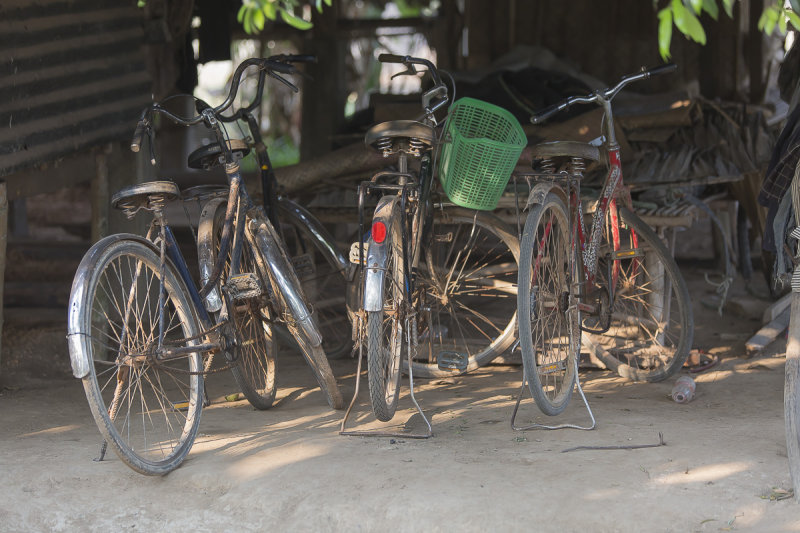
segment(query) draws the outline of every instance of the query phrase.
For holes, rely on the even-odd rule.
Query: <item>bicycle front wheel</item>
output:
[[[542,412],[551,416],[561,413],[569,403],[574,387],[576,376],[579,330],[577,305],[571,305],[574,282],[575,262],[571,261],[570,228],[567,211],[562,199],[551,193],[545,197],[544,202],[533,206],[527,217],[520,246],[520,258],[518,292],[519,336],[525,375],[533,398]]]
[[[452,376],[455,371],[439,369],[437,362],[440,357],[450,357],[455,352],[459,358],[468,360],[464,373],[485,365],[504,352],[513,343],[516,324],[516,301],[519,242],[513,231],[497,217],[488,213],[450,206],[445,208],[436,207],[427,243],[423,244],[424,263],[417,274],[414,301],[417,312],[416,352],[413,367],[413,375],[426,378]]]
[[[196,352],[167,356],[157,350],[162,346],[176,349],[197,344],[198,340],[188,340],[200,333],[186,289],[169,261],[161,269],[159,256],[150,244],[135,237],[111,236],[96,243],[81,262],[72,287],[69,322],[78,325],[80,342],[70,342],[71,355],[88,363],[89,373],[82,381],[93,416],[105,440],[128,466],[145,475],[163,475],[176,468],[189,452],[197,432],[202,406],[203,387],[201,355]],[[159,308],[159,293],[163,282],[163,307]],[[158,326],[163,317],[163,329]]]
[[[687,359],[692,341],[694,328],[689,293],[679,269],[662,241],[643,220],[626,208],[619,207],[620,223],[615,225],[606,217],[602,239],[597,251],[597,278],[601,287],[612,287],[612,297],[610,316],[610,325],[604,334],[584,332],[584,344],[610,369],[629,380],[654,382],[661,381],[675,374]],[[601,319],[587,318],[589,330],[599,325],[606,328]],[[615,248],[613,230],[616,225],[619,233],[618,244]]]
[[[400,223],[396,216],[390,222],[388,259],[384,270],[383,287],[383,310],[373,311],[367,313],[367,348],[368,382],[373,413],[379,421],[389,421],[394,415],[398,403],[404,328],[401,319],[401,311],[403,300],[404,273],[402,255]]]

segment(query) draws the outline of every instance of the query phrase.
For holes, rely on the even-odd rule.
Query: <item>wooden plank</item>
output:
[[[752,355],[761,351],[778,337],[781,333],[787,329],[790,319],[790,309],[788,308],[782,312],[773,320],[763,327],[752,337],[746,342],[745,346],[748,354]]]
[[[772,321],[786,309],[791,305],[791,297],[792,293],[790,292],[779,299],[764,310],[762,317],[762,324],[766,324]]]
[[[4,298],[5,282],[4,283],[7,251],[8,221],[8,198],[6,184],[4,181],[0,181],[0,361],[2,358],[2,334],[4,318],[3,299]]]

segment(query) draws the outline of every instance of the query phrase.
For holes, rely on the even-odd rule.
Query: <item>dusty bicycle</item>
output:
[[[396,169],[381,171],[359,187],[359,223],[363,240],[354,244],[350,259],[361,266],[361,308],[357,310],[356,329],[360,345],[366,350],[370,398],[373,414],[381,421],[389,421],[396,411],[404,349],[406,354],[405,367],[409,375],[413,402],[413,377],[453,376],[487,364],[513,344],[516,319],[514,300],[518,243],[513,231],[492,214],[455,205],[435,189],[434,151],[442,142],[442,128],[437,128],[436,110],[446,107],[450,96],[437,68],[427,59],[385,54],[378,57],[381,62],[403,64],[406,69],[398,75],[416,75],[418,65],[430,74],[433,86],[422,94],[423,115],[416,120],[397,120],[376,125],[367,132],[364,142],[387,157],[398,156]],[[368,231],[364,226],[365,198],[371,193],[379,196]],[[415,169],[410,162],[420,162]]]
[[[332,407],[342,407],[341,394],[321,346],[322,339],[280,238],[262,208],[253,206],[236,162],[244,148],[240,141],[226,139],[219,115],[233,104],[243,72],[250,66],[294,88],[281,74],[293,74],[297,70],[285,61],[251,58],[237,66],[227,99],[217,107],[203,106],[199,115],[184,119],[155,103],[145,110],[135,130],[131,148],[138,152],[146,132],[150,140],[151,156],[154,160],[152,120],[157,113],[176,123],[188,126],[203,123],[213,131],[221,151],[207,157],[223,163],[229,184],[224,217],[218,232],[211,224],[205,242],[212,247],[213,267],[198,289],[165,216],[166,203],[181,199],[181,192],[173,181],[156,181],[129,186],[113,195],[112,204],[132,217],[143,209],[154,216],[146,235],[118,234],[101,239],[86,253],[76,273],[69,302],[68,339],[73,375],[82,380],[89,404],[104,440],[99,457],[103,460],[108,444],[129,467],[143,474],[162,475],[178,467],[189,451],[197,434],[203,403],[203,383],[207,358],[222,352],[240,384],[251,389],[247,395],[270,405],[274,394],[273,324],[283,323],[294,337]]]
[[[527,202],[528,210],[521,241],[518,293],[519,334],[526,381],[537,406],[548,416],[562,412],[571,398],[577,374],[577,360],[582,346],[609,368],[631,380],[660,381],[674,374],[683,365],[691,348],[693,324],[689,293],[677,266],[658,235],[634,213],[630,196],[623,184],[619,144],[615,136],[611,100],[628,84],[674,70],[675,65],[665,65],[624,77],[617,85],[586,96],[571,97],[534,115],[531,120],[535,125],[576,104],[595,104],[604,108],[601,143],[549,142],[533,146],[533,157],[538,163],[538,172],[526,176],[531,186]],[[601,155],[607,158],[608,172],[591,214],[584,213],[580,188],[587,162],[600,161]],[[592,217],[590,229],[584,225],[584,215]]]

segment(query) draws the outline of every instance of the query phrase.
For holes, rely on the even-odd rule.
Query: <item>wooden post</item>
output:
[[[92,212],[91,227],[91,238],[93,243],[108,235],[109,229],[109,224],[108,220],[109,214],[109,170],[107,156],[110,150],[104,150],[96,155],[96,172],[91,183],[91,208]]]
[[[786,352],[785,375],[784,404],[785,425],[787,448],[791,477],[794,488],[795,499],[800,501],[800,293],[792,291],[792,299]]]
[[[4,277],[6,262],[6,255],[8,231],[8,202],[7,189],[5,181],[0,181],[0,361],[2,358],[2,336],[4,316],[3,295],[4,297]]]

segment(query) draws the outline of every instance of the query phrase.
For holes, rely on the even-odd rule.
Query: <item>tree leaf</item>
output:
[[[686,36],[692,40],[702,45],[706,44],[706,35],[697,17],[678,0],[672,0],[672,6],[673,16],[676,27]]]
[[[704,1],[705,0],[689,0],[692,8],[694,9],[695,13],[699,15],[701,12],[703,7]]]
[[[283,20],[288,24],[300,30],[307,30],[313,27],[313,24],[281,8],[280,13]]]
[[[762,12],[762,13],[757,24],[757,29],[760,31],[764,31],[768,18],[768,10],[766,10]]]
[[[800,16],[798,16],[796,12],[791,11],[787,11],[786,14],[791,24],[796,30],[800,31]]]
[[[277,15],[276,10],[275,2],[273,0],[269,0],[262,3],[262,9],[264,14],[267,19],[271,20],[275,20]]]
[[[265,22],[265,17],[264,12],[260,9],[258,9],[253,11],[253,24],[255,28],[259,31],[263,30]]]
[[[723,6],[726,13],[728,17],[732,18],[733,16],[733,4],[734,0],[722,0]]]
[[[248,7],[247,6],[243,4],[240,8],[237,14],[237,21],[241,24],[246,13],[248,9]]]
[[[772,7],[769,7],[765,12],[767,16],[767,20],[764,26],[763,32],[767,35],[771,35],[773,32],[778,21],[779,15],[778,11]]]
[[[661,56],[664,61],[667,61],[671,56],[670,51],[672,32],[672,13],[671,8],[667,7],[658,12],[658,16],[659,20],[658,37],[659,51]]]
[[[787,26],[787,19],[785,15],[786,11],[782,9],[780,15],[779,13],[778,22],[778,27],[781,34],[784,35],[786,34]]]
[[[328,7],[332,7],[332,0],[324,0],[324,2]]]
[[[796,13],[800,12],[800,0],[790,0],[791,10]]]
[[[716,0],[703,0],[703,10],[711,16],[715,21],[718,20],[719,13],[719,9]]]

